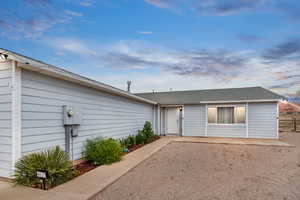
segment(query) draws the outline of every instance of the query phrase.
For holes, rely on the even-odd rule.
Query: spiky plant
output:
[[[14,175],[16,184],[19,184],[29,186],[37,186],[41,184],[41,179],[37,178],[36,174],[38,170],[47,170],[49,174],[49,178],[46,181],[47,188],[56,186],[65,182],[71,179],[75,176],[75,172],[73,169],[72,163],[69,159],[67,154],[57,146],[54,148],[45,150],[41,152],[33,153],[27,155],[22,158],[16,163],[15,167],[15,171]]]

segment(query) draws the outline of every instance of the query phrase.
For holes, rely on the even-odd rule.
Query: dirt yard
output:
[[[272,147],[262,146],[240,145],[205,144],[195,143],[171,143],[125,175],[98,195],[96,199],[111,200],[192,200],[300,200],[300,133],[281,133],[281,140],[297,146],[298,147]]]

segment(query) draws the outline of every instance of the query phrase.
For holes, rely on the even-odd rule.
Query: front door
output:
[[[167,108],[167,134],[174,134],[179,135],[179,116],[180,112],[179,108]]]

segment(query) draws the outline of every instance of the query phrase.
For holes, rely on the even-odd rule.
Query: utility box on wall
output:
[[[63,105],[63,121],[64,125],[80,125],[82,122],[82,113],[80,108],[78,107],[65,105],[64,107]]]
[[[82,122],[82,115],[81,108],[77,106],[64,105],[66,106],[63,106],[63,122],[65,129],[65,150],[70,157],[71,155],[72,161],[73,159],[73,139],[78,136],[78,131],[79,127]],[[72,152],[71,154],[69,153]]]

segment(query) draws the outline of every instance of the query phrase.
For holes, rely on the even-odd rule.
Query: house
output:
[[[35,152],[58,145],[66,151],[73,160],[80,159],[87,139],[98,137],[106,137],[121,138],[130,134],[134,134],[143,127],[146,120],[152,122],[155,132],[159,134],[174,134],[188,136],[270,138],[278,138],[277,118],[278,114],[278,102],[282,97],[262,88],[249,88],[191,91],[156,93],[133,94],[42,62],[4,49],[0,49],[0,177],[11,177],[15,162],[28,153]]]
[[[267,138],[274,139],[278,138],[279,101],[285,97],[279,95],[261,87],[251,87],[247,88],[240,88],[220,89],[202,90],[180,91],[141,93],[135,95],[157,102],[160,112],[160,133],[165,134],[172,134],[184,136],[224,137],[239,138]]]
[[[58,145],[70,153],[73,160],[81,158],[85,142],[88,139],[101,136],[118,138],[133,134],[143,127],[145,121],[151,121],[154,125],[154,110],[157,103],[152,101],[96,81],[81,76],[62,69],[18,54],[7,50],[0,49],[2,59],[0,59],[0,177],[10,177],[13,170],[14,163],[23,156],[31,152],[41,151],[40,150]],[[74,119],[74,122],[65,121],[64,109],[67,109],[73,109],[73,113],[68,110],[69,114],[73,114],[80,117]],[[66,132],[67,127],[75,127],[76,137],[71,137]]]

